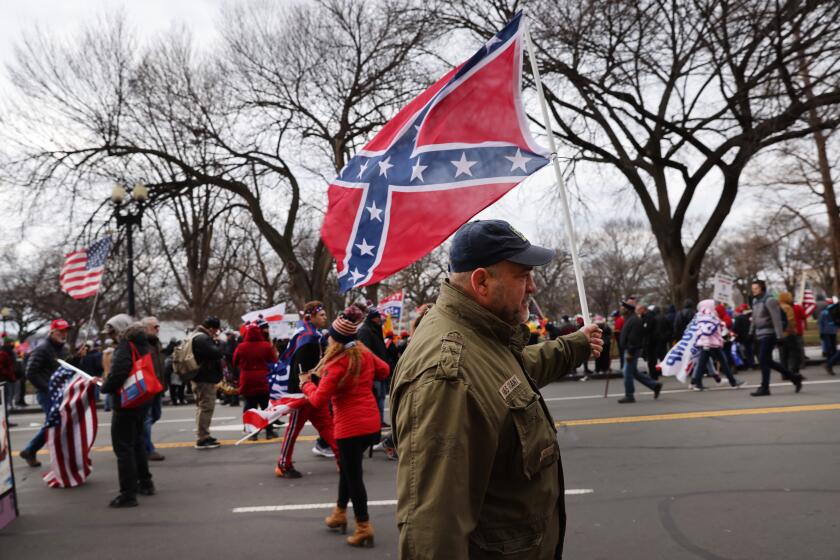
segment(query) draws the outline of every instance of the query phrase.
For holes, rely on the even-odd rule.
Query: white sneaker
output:
[[[329,458],[334,458],[334,453],[329,447],[325,448],[320,447],[317,443],[317,441],[312,450],[313,455]]]

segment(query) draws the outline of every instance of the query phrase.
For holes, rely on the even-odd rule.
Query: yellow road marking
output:
[[[734,409],[664,414],[654,415],[622,417],[600,418],[560,421],[556,422],[557,427],[583,426],[630,423],[676,420],[699,419],[734,416],[788,413],[830,411],[840,411],[840,404],[823,404],[821,405],[808,405],[746,409]]]
[[[619,424],[660,421],[700,419],[748,415],[777,414],[788,413],[834,411],[840,411],[840,403],[835,404],[825,404],[759,408],[749,409],[732,409],[637,416],[598,418],[561,421],[556,422],[557,427],[589,426],[596,425]],[[168,442],[156,443],[156,448],[163,449],[185,448],[195,446],[193,441],[187,442]],[[270,440],[246,441],[240,445],[252,445],[279,444],[283,438],[277,438]],[[112,446],[98,446],[91,449],[95,452],[112,452]],[[315,441],[318,436],[299,436],[298,441]],[[219,440],[222,445],[233,445],[238,440]],[[48,449],[41,449],[37,454],[48,455]]]
[[[194,446],[195,442],[190,441],[186,442],[166,442],[156,443],[155,448],[160,449],[190,448]],[[279,445],[282,441],[282,438],[275,438],[270,440],[244,441],[239,445],[252,445],[275,444]],[[91,449],[94,452],[113,452],[112,446],[96,446]],[[319,438],[316,436],[299,436],[296,441],[314,441]],[[222,445],[227,445],[232,446],[239,440],[233,439],[219,440]],[[38,451],[38,455],[47,455],[50,453],[46,447]]]

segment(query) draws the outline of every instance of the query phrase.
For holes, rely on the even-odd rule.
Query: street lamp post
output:
[[[6,323],[9,316],[11,316],[11,310],[7,307],[3,307],[0,311],[0,316],[2,316],[3,333],[5,334],[7,332]]]
[[[136,313],[134,288],[133,251],[133,226],[141,226],[143,213],[148,196],[148,189],[145,185],[137,183],[130,190],[130,200],[127,199],[127,191],[121,184],[114,185],[111,196],[111,200],[115,207],[114,213],[118,227],[125,227],[127,244],[127,282],[128,314],[134,317]]]

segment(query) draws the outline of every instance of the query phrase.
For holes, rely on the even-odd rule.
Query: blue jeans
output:
[[[637,363],[642,349],[626,349],[624,357],[624,366],[623,373],[626,396],[633,396],[635,390],[634,379],[638,381],[653,391],[658,383],[647,375],[639,372],[637,367]]]
[[[148,414],[146,416],[144,420],[144,442],[147,455],[155,452],[155,447],[152,441],[151,433],[152,429],[152,425],[160,419],[162,415],[162,393],[155,396],[149,406]]]
[[[701,349],[697,365],[693,374],[692,384],[702,388],[702,377],[708,368],[710,374],[714,373],[712,364],[709,360],[710,356],[718,360],[721,369],[726,376],[732,386],[735,386],[736,381],[731,372],[729,364],[723,351],[719,348],[710,348],[709,350]]]
[[[380,413],[380,421],[385,423],[385,417],[384,413],[385,405],[385,397],[388,392],[388,387],[389,383],[388,380],[381,381],[375,379],[374,384],[375,389],[377,405]]]
[[[42,426],[26,447],[25,451],[33,454],[43,448],[46,442],[46,426]],[[45,424],[46,422],[46,416],[50,407],[50,398],[48,392],[39,392],[36,393],[36,400],[43,410],[45,414]]]
[[[836,352],[837,342],[837,334],[822,334],[820,335],[822,347],[822,355],[827,358],[831,358]]]
[[[759,364],[762,372],[761,389],[765,390],[769,390],[770,376],[771,369],[774,369],[780,373],[783,379],[792,381],[793,377],[790,372],[780,363],[773,361],[772,352],[777,340],[774,335],[758,338],[759,349],[758,354]]]

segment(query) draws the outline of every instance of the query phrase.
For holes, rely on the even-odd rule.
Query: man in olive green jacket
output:
[[[530,332],[522,323],[527,319],[529,297],[536,291],[531,268],[548,263],[554,252],[532,245],[506,222],[489,220],[468,223],[456,233],[451,251],[450,278],[442,287],[439,299],[415,333],[396,369],[391,395],[391,412],[399,456],[397,520],[400,532],[400,557],[404,559],[435,558],[561,558],[565,523],[563,475],[554,422],[538,389],[567,373],[603,348],[599,329],[593,325],[553,341],[525,347]]]

